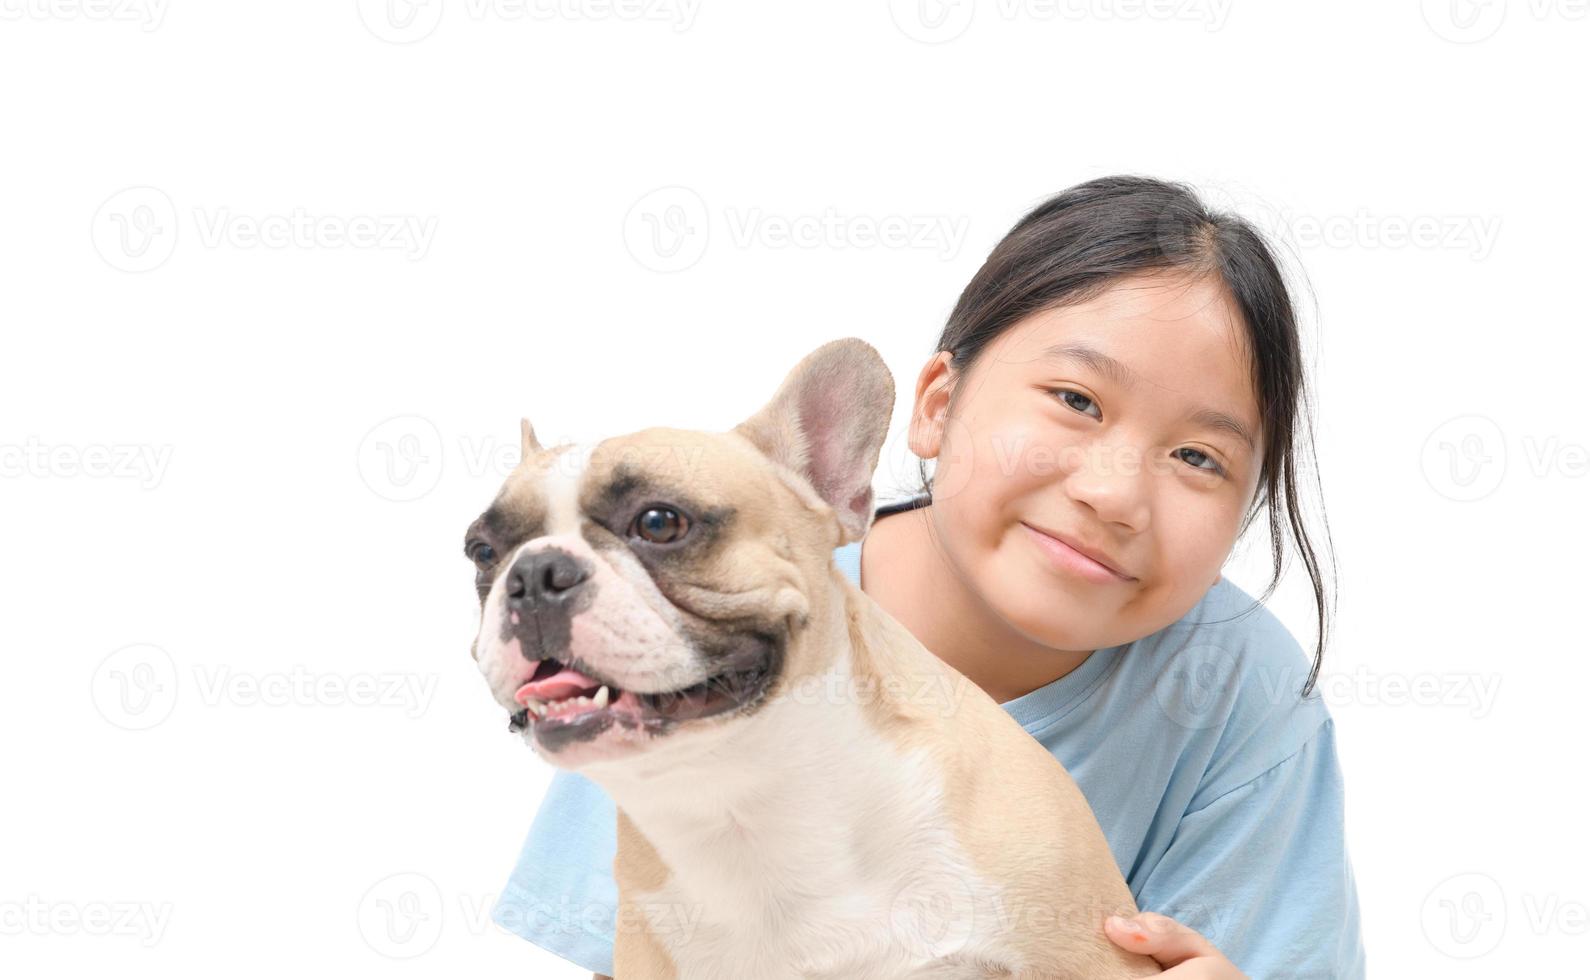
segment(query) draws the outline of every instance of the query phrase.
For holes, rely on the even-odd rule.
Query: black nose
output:
[[[512,567],[505,582],[507,602],[511,609],[518,610],[528,607],[564,604],[580,592],[579,586],[591,576],[588,566],[562,550],[547,549],[520,556]]]

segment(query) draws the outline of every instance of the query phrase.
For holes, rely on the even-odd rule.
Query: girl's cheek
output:
[[[1036,424],[1030,419],[1014,420],[992,432],[984,442],[985,458],[979,462],[990,467],[1003,479],[1024,488],[1050,481],[1064,474],[1074,463],[1076,452],[1075,440],[1049,426]]]
[[[1184,507],[1168,507],[1159,517],[1156,539],[1163,558],[1163,567],[1172,574],[1194,583],[1207,578],[1212,582],[1231,553],[1234,542],[1234,524],[1228,528],[1229,521],[1225,514],[1211,511],[1209,507]]]

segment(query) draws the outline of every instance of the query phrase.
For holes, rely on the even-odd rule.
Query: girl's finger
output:
[[[1142,912],[1130,918],[1112,916],[1105,921],[1106,933],[1113,942],[1125,949],[1150,956],[1163,967],[1168,968],[1198,956],[1220,956],[1219,951],[1199,933],[1165,916],[1152,913]]]

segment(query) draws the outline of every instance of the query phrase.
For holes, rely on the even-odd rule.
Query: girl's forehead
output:
[[[1237,399],[1252,400],[1252,365],[1246,331],[1227,290],[1210,280],[1147,278],[1126,281],[1084,301],[1041,311],[1016,322],[990,344],[987,354],[1004,367],[1038,371],[1068,363],[1084,366],[1126,387],[1144,384],[1175,389],[1194,381],[1200,390],[1218,391]]]

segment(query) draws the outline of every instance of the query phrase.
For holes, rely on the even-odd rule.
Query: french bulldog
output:
[[[879,353],[858,339],[822,345],[796,365],[763,409],[724,433],[655,427],[589,444],[542,447],[525,419],[521,460],[465,537],[482,611],[472,656],[515,730],[551,765],[581,773],[612,795],[617,811],[615,980],[959,980],[963,978],[1128,978],[1158,974],[1153,961],[1118,950],[1103,934],[1104,918],[1137,911],[1091,809],[1065,769],[988,695],[940,660],[834,567],[833,549],[864,537],[875,512],[872,480],[891,417],[894,383]]]

